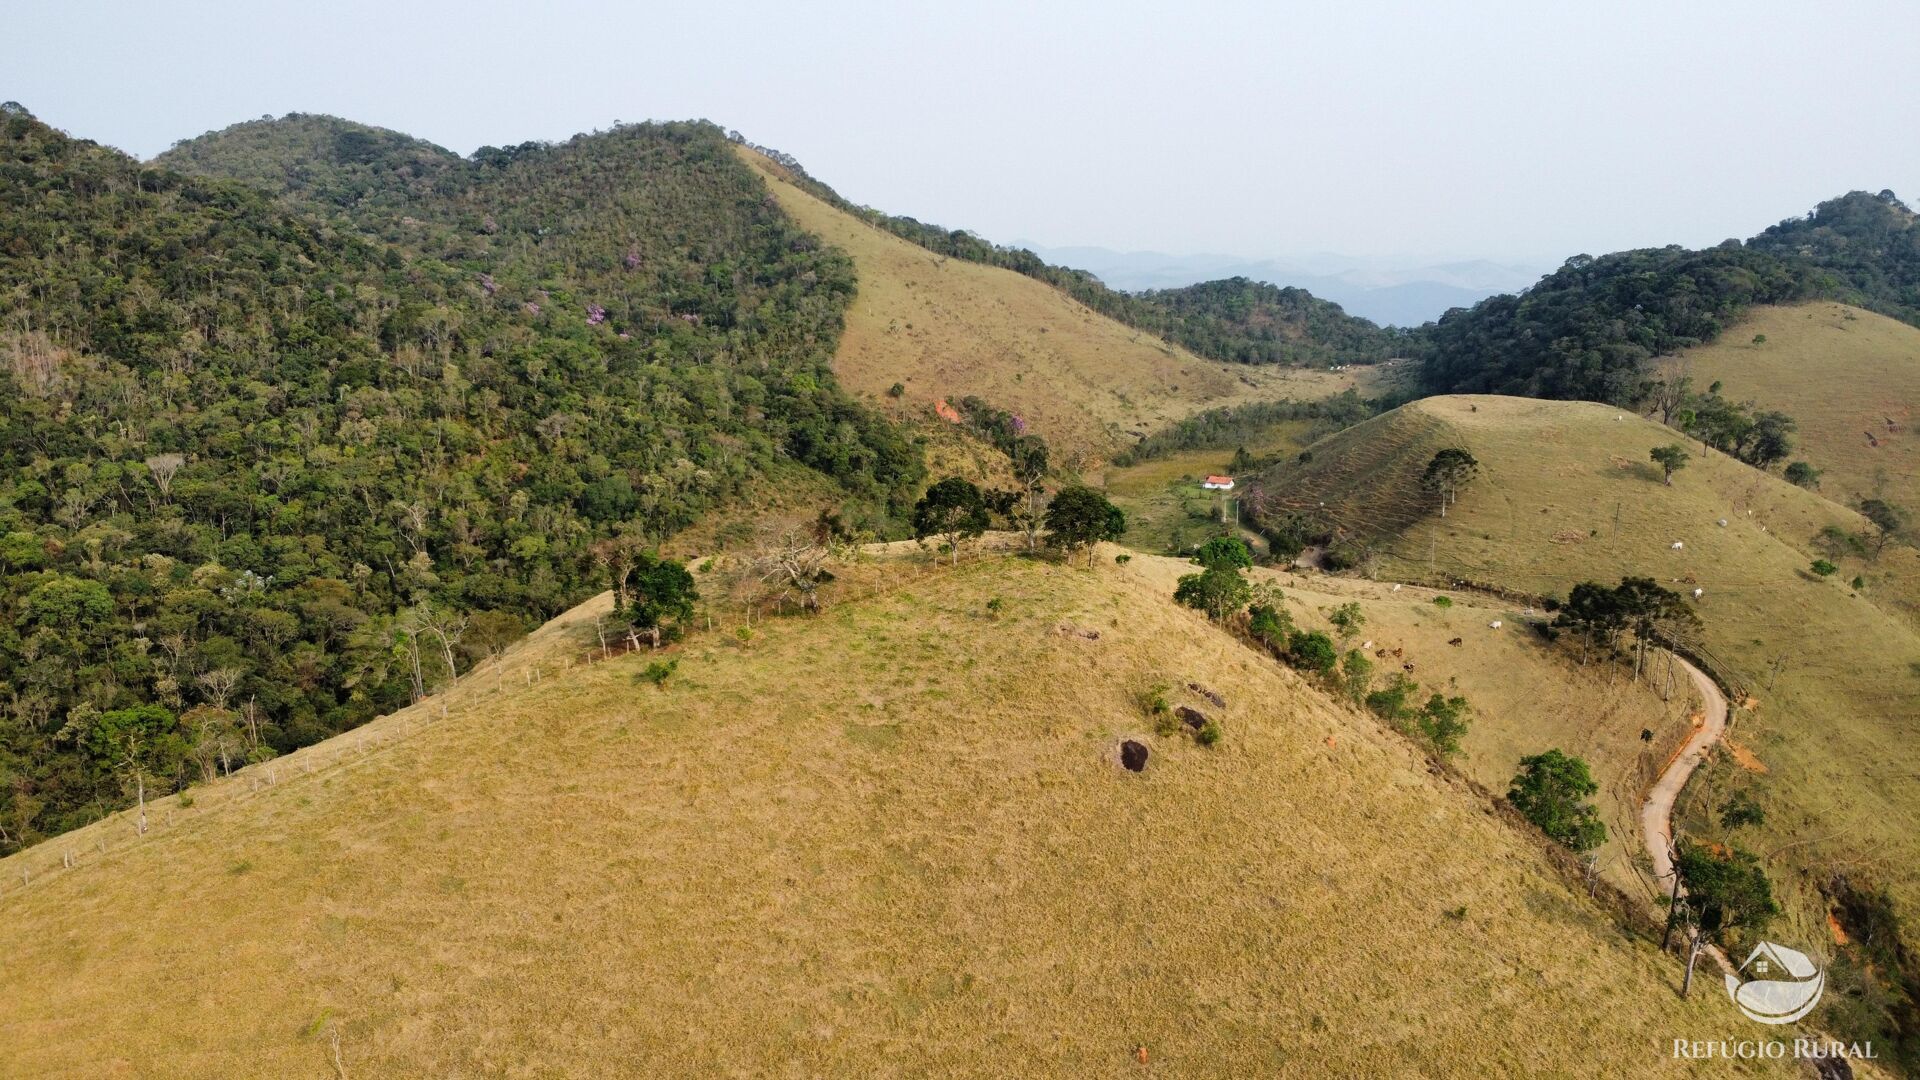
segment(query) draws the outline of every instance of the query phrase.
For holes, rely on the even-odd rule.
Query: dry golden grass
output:
[[[1920,347],[1920,328],[1863,310],[1825,301],[1794,306],[1758,308],[1713,344],[1688,351],[1681,359],[1701,386],[1722,380],[1726,397],[1789,413],[1798,423],[1796,459],[1804,459],[1823,472],[1820,491],[1834,501],[1853,506],[1862,497],[1881,496],[1920,511]],[[1757,334],[1767,338],[1761,346],[1750,343]]]
[[[1098,314],[1049,285],[1008,270],[942,257],[848,215],[791,183],[781,168],[752,150],[739,149],[744,161],[761,173],[781,207],[804,228],[849,253],[855,264],[860,286],[836,355],[835,371],[848,389],[890,409],[917,417],[929,413],[935,402],[973,395],[1018,413],[1055,448],[1060,464],[1076,470],[1093,467],[1140,436],[1196,411],[1253,400],[1321,398],[1390,376],[1367,367],[1341,372],[1227,364],[1204,359]],[[883,395],[896,382],[904,384],[907,393],[897,403]]]
[[[1537,845],[1398,741],[1170,602],[1154,574],[1115,566],[1109,548],[1090,572],[992,556],[929,573],[913,559],[847,570],[843,600],[818,618],[767,622],[744,648],[723,627],[684,644],[665,690],[635,683],[646,654],[560,671],[604,597],[574,612],[441,698],[285,759],[238,776],[154,807],[155,830],[136,839],[121,815],[0,863],[0,1073],[11,1075],[332,1075],[421,1075],[1140,1075],[1134,1048],[1145,1045],[1153,1070],[1186,1075],[1623,1075],[1730,1071],[1671,1059],[1671,1039],[1752,1037],[1753,1030],[1717,993],[1675,998],[1676,966],[1617,930],[1551,869]],[[1221,747],[1152,735],[1135,696],[1153,682],[1201,681],[1227,697]],[[1148,771],[1132,776],[1112,762],[1122,735],[1153,745]]]
[[[1376,687],[1408,664],[1425,691],[1464,695],[1474,705],[1471,726],[1456,764],[1471,778],[1498,794],[1506,791],[1521,757],[1556,747],[1586,759],[1602,789],[1594,799],[1608,828],[1608,842],[1595,853],[1605,877],[1631,895],[1650,899],[1653,890],[1641,865],[1637,813],[1648,785],[1693,728],[1689,718],[1697,704],[1683,675],[1678,675],[1668,701],[1658,685],[1612,676],[1598,664],[1584,667],[1526,627],[1525,606],[1469,592],[1402,587],[1364,579],[1256,568],[1251,577],[1282,587],[1296,626],[1329,632],[1344,651],[1371,643],[1366,653],[1375,665]],[[1196,571],[1187,560],[1137,556],[1129,561],[1170,594],[1179,575]],[[1358,603],[1367,622],[1343,642],[1327,617],[1334,607]],[[1446,594],[1452,605],[1442,609],[1431,601]],[[1642,729],[1655,733],[1651,744],[1639,739]]]
[[[1667,488],[1647,460],[1648,449],[1677,439],[1669,429],[1608,406],[1490,397],[1444,397],[1419,402],[1325,440],[1309,466],[1284,468],[1268,480],[1275,497],[1303,507],[1325,501],[1329,518],[1377,545],[1376,569],[1383,577],[1442,581],[1461,578],[1560,596],[1581,580],[1615,581],[1627,574],[1651,576],[1677,590],[1705,589],[1698,606],[1707,645],[1723,675],[1753,690],[1758,706],[1737,713],[1732,735],[1770,768],[1751,785],[1769,815],[1766,826],[1739,839],[1762,854],[1779,851],[1768,867],[1795,906],[1785,932],[1810,943],[1825,935],[1815,888],[1839,867],[1885,884],[1910,911],[1920,900],[1920,778],[1910,761],[1920,703],[1920,641],[1900,599],[1919,576],[1912,551],[1891,549],[1874,565],[1849,560],[1833,581],[1808,574],[1810,538],[1828,523],[1859,531],[1865,525],[1853,512],[1694,444],[1692,461]],[[1434,450],[1464,445],[1482,462],[1482,471],[1445,520],[1426,512],[1416,479]],[[1870,582],[1863,594],[1841,583],[1858,572]]]

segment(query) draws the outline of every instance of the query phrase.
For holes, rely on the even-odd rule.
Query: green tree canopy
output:
[[[1057,493],[1049,505],[1045,519],[1049,545],[1061,548],[1070,558],[1073,552],[1084,548],[1090,550],[1097,542],[1118,540],[1125,532],[1125,514],[1102,494],[1084,486],[1070,486]]]
[[[1588,800],[1598,789],[1584,760],[1553,749],[1539,754],[1521,758],[1519,771],[1513,779],[1506,799],[1550,838],[1577,852],[1589,851],[1605,842],[1606,830],[1597,810]]]
[[[1209,569],[1238,570],[1253,567],[1252,553],[1244,541],[1236,537],[1219,536],[1208,540],[1197,550],[1193,562]]]
[[[1223,621],[1246,605],[1251,595],[1251,587],[1238,570],[1222,567],[1214,567],[1197,574],[1185,575],[1179,579],[1174,597],[1182,605],[1205,611],[1214,620]]]
[[[983,534],[990,523],[988,502],[978,487],[961,477],[947,477],[932,485],[914,507],[911,519],[916,538],[939,537],[948,545],[952,561],[956,563],[962,544]]]

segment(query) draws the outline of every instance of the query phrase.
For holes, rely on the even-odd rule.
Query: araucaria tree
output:
[[[1685,448],[1678,444],[1669,445],[1653,448],[1650,452],[1650,459],[1661,467],[1665,484],[1671,487],[1674,474],[1685,466],[1690,457]]]
[[[1117,541],[1125,532],[1125,514],[1102,494],[1082,486],[1073,486],[1061,490],[1051,502],[1046,513],[1047,543],[1062,550],[1070,561],[1073,553],[1083,548],[1088,550],[1089,567],[1092,563],[1092,547],[1100,541]]]
[[[983,535],[990,521],[987,500],[978,487],[961,477],[948,477],[932,485],[914,507],[912,523],[916,539],[938,537],[944,541],[950,552],[952,562],[956,564],[962,543]]]
[[[1577,852],[1585,853],[1605,843],[1606,830],[1595,807],[1586,800],[1599,789],[1583,759],[1552,749],[1539,754],[1521,758],[1519,773],[1513,778],[1507,800],[1550,838]]]
[[[1459,491],[1478,474],[1479,463],[1467,450],[1459,448],[1447,448],[1436,453],[1429,463],[1421,479],[1423,489],[1437,496],[1441,516],[1445,518],[1448,508],[1455,500]]]

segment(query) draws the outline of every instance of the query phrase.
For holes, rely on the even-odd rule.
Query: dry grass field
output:
[[[1831,580],[1809,574],[1810,539],[1827,523],[1858,531],[1865,524],[1849,510],[1695,445],[1693,460],[1667,488],[1646,458],[1649,448],[1675,441],[1674,432],[1609,406],[1490,397],[1444,397],[1416,403],[1318,443],[1311,464],[1282,467],[1264,480],[1278,505],[1314,508],[1375,551],[1373,566],[1382,577],[1438,582],[1465,579],[1560,596],[1581,580],[1613,582],[1628,574],[1651,576],[1679,591],[1705,590],[1696,607],[1720,673],[1754,693],[1752,707],[1737,711],[1732,734],[1750,766],[1751,788],[1767,811],[1767,824],[1742,842],[1766,855],[1777,884],[1796,902],[1789,933],[1811,942],[1826,933],[1814,891],[1835,869],[1885,883],[1910,911],[1920,900],[1920,776],[1913,759],[1920,733],[1920,644],[1904,599],[1920,576],[1911,549],[1891,549],[1875,563],[1848,560]],[[1433,514],[1417,478],[1435,449],[1464,446],[1481,461],[1481,472],[1444,520]],[[1867,583],[1858,593],[1845,583],[1858,573]]]
[[[1328,632],[1345,650],[1369,643],[1377,685],[1408,663],[1425,691],[1464,695],[1473,705],[1472,723],[1456,765],[1492,792],[1505,793],[1522,757],[1555,748],[1585,758],[1602,790],[1594,797],[1608,830],[1608,842],[1595,852],[1604,875],[1631,895],[1650,899],[1658,890],[1646,874],[1636,816],[1648,785],[1689,734],[1698,702],[1683,675],[1677,675],[1668,694],[1652,681],[1636,683],[1594,664],[1583,668],[1527,625],[1545,613],[1528,614],[1525,606],[1466,591],[1403,587],[1362,579],[1259,569],[1252,576],[1281,586],[1296,625]],[[1344,642],[1327,617],[1334,608],[1358,603],[1367,622]],[[1157,560],[1189,573],[1193,567],[1171,560]],[[1443,609],[1432,601],[1443,594],[1451,603]],[[1651,742],[1640,739],[1642,730],[1653,733]]]
[[[347,735],[152,806],[153,830],[136,838],[124,813],[0,862],[0,1074],[47,1076],[1055,1075],[1723,1075],[1783,1069],[1778,1063],[1675,1061],[1671,1040],[1754,1037],[1719,993],[1676,999],[1677,965],[1620,931],[1555,872],[1533,839],[1399,740],[1167,600],[1163,566],[1116,566],[1109,548],[1090,571],[985,555],[948,572],[909,558],[848,567],[821,616],[765,621],[744,645],[723,624],[672,650],[679,667],[661,690],[638,679],[645,653],[580,666],[602,598],[572,612],[440,697]],[[1182,689],[1176,699],[1219,714],[1226,738],[1214,749],[1152,733],[1137,697],[1152,684],[1196,681],[1226,697],[1223,710]],[[1137,776],[1113,761],[1122,736],[1149,743],[1153,759]]]
[[[1393,373],[1359,366],[1343,372],[1228,364],[1207,360],[1096,313],[1053,287],[1011,271],[940,256],[858,220],[794,185],[774,162],[743,147],[739,152],[763,177],[784,210],[803,227],[850,254],[855,263],[859,286],[836,357],[835,370],[850,391],[913,416],[929,414],[935,402],[973,395],[1018,413],[1055,447],[1059,463],[1076,471],[1094,466],[1135,439],[1196,411],[1253,400],[1325,398],[1355,385],[1364,389]],[[906,388],[897,405],[884,395],[897,382]]]
[[[1688,351],[1680,360],[1702,387],[1720,379],[1726,397],[1789,413],[1798,423],[1796,459],[1804,459],[1823,472],[1820,491],[1833,501],[1852,506],[1862,497],[1880,496],[1920,511],[1920,383],[1920,329],[1864,310],[1827,302],[1758,309],[1714,344]],[[1764,344],[1751,344],[1756,335],[1765,335]]]

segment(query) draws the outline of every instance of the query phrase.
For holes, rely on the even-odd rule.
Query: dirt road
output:
[[[1640,812],[1640,824],[1647,850],[1652,860],[1657,885],[1664,892],[1671,890],[1673,869],[1670,850],[1672,844],[1671,821],[1674,805],[1691,774],[1703,761],[1709,748],[1724,736],[1728,719],[1727,701],[1717,685],[1705,673],[1689,662],[1676,656],[1674,660],[1684,667],[1702,697],[1705,719],[1651,788]]]

